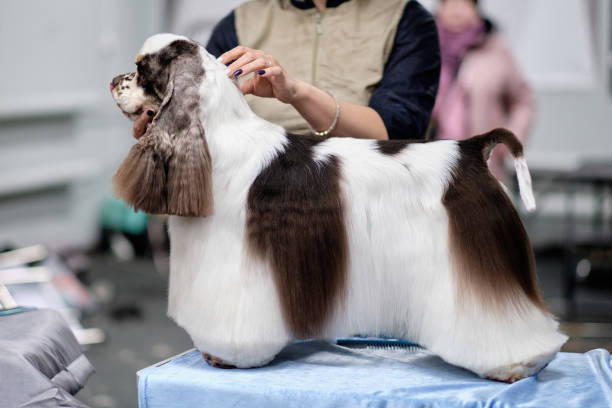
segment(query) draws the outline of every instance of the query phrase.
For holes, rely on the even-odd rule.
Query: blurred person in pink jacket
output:
[[[497,127],[504,127],[511,130],[524,142],[533,117],[533,98],[531,90],[518,68],[511,54],[500,35],[490,21],[482,17],[478,9],[477,0],[441,0],[437,16],[437,21],[442,61],[439,88],[433,114],[433,126],[435,139],[448,139],[461,140],[490,130]],[[497,146],[490,159],[490,171],[503,182],[506,178],[504,160],[508,152],[504,146]]]

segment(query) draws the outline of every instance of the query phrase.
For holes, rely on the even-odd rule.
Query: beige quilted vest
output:
[[[408,0],[353,0],[345,2],[334,8],[328,8],[321,12],[314,8],[303,10],[293,7],[288,0],[254,0],[239,6],[235,11],[235,24],[239,43],[250,48],[260,49],[275,57],[292,76],[310,83],[324,90],[331,90],[342,100],[361,105],[367,105],[374,89],[382,78],[384,67],[394,42],[396,28]],[[268,120],[283,126],[290,132],[304,134],[312,132],[307,123],[291,105],[284,104],[273,98],[263,98],[247,95],[247,101],[256,114]]]

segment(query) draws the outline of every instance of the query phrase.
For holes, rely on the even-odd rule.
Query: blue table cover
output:
[[[610,353],[599,348],[583,354],[561,353],[536,376],[524,379],[513,384],[508,384],[482,379],[470,372],[448,364],[425,350],[350,349],[318,341],[294,343],[282,351],[269,366],[253,369],[221,369],[208,366],[196,349],[142,370],[138,374],[139,407],[143,408],[200,407],[421,407],[493,407],[497,408],[522,407],[612,407],[612,363]]]

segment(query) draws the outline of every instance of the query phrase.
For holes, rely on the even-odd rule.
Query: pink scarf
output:
[[[438,22],[438,31],[442,62],[438,92],[433,114],[438,124],[436,134],[436,139],[449,139],[459,140],[467,138],[467,119],[465,98],[462,89],[455,82],[458,71],[463,58],[468,50],[482,41],[485,34],[484,20],[479,23],[461,32],[453,32],[446,29]]]

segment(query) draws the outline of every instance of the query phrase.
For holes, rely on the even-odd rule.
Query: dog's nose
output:
[[[120,82],[123,75],[116,75],[112,80],[110,84],[110,90],[112,91]]]

